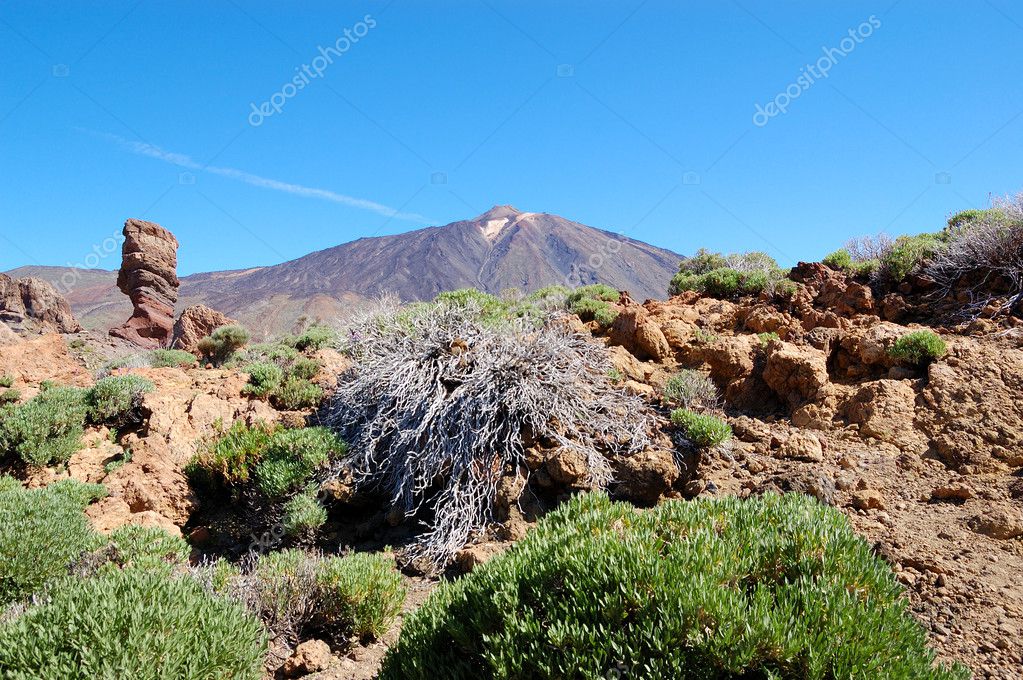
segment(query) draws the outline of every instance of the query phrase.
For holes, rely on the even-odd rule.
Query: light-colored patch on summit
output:
[[[500,219],[488,220],[481,228],[484,237],[492,242],[496,238],[510,221],[508,218],[502,218]]]
[[[502,218],[489,220],[482,224],[480,228],[484,237],[489,241],[493,242],[507,227],[512,226],[526,218],[533,217],[537,213],[519,213],[513,218]]]

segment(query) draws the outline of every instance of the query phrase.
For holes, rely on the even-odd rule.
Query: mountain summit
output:
[[[637,299],[665,297],[669,281],[677,271],[681,257],[673,252],[547,213],[524,212],[510,205],[498,205],[471,219],[395,235],[363,238],[270,267],[197,274],[182,278],[179,307],[201,303],[217,309],[258,331],[286,331],[299,316],[330,318],[339,315],[358,300],[393,292],[405,300],[427,300],[444,291],[472,286],[494,294],[513,287],[528,292],[553,284],[573,286],[600,282],[628,291]],[[67,296],[79,318],[88,326],[102,325],[90,322],[90,309],[108,313],[122,301],[111,280],[109,295],[89,286],[87,300],[73,291]],[[59,279],[66,269],[32,267],[33,275]]]

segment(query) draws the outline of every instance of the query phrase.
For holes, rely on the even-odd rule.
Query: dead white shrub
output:
[[[961,294],[964,288],[969,297],[965,305],[965,312],[974,316],[993,303],[998,305],[997,313],[1018,313],[1023,311],[1023,193],[1016,196],[995,200],[992,209],[978,212],[971,218],[950,226],[947,246],[930,262],[925,266],[924,273],[939,284],[939,298]]]
[[[873,260],[881,260],[894,247],[894,238],[884,233],[880,233],[875,236],[862,236],[847,241],[844,248],[850,255],[853,262],[865,262]]]
[[[698,408],[711,409],[718,405],[719,399],[717,387],[709,377],[700,371],[685,369],[667,379],[663,392],[667,400],[683,408],[690,409]]]
[[[419,304],[383,312],[346,332],[347,351],[355,360],[355,366],[340,376],[338,387],[322,416],[350,444],[352,453],[345,462],[359,487],[376,489],[388,495],[394,508],[410,517],[426,506],[433,520],[408,554],[440,569],[469,537],[489,523],[498,484],[504,473],[524,470],[524,435],[576,451],[587,460],[591,485],[604,488],[613,477],[607,455],[632,453],[646,448],[653,415],[640,399],[615,388],[608,380],[610,365],[604,348],[559,324],[533,318],[483,319],[480,307],[469,305]]]

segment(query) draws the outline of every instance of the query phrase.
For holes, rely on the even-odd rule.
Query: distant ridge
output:
[[[405,300],[426,300],[445,290],[473,287],[495,294],[513,287],[528,292],[550,284],[577,285],[601,282],[630,292],[635,299],[664,298],[670,279],[677,271],[681,256],[673,252],[547,213],[525,212],[501,204],[472,219],[390,236],[363,238],[273,266],[196,274],[181,279],[179,307],[202,302],[263,333],[287,332],[301,316],[327,319],[341,315],[366,299],[392,292]],[[56,284],[76,278],[75,284],[63,288],[77,317],[87,328],[106,328],[124,318],[132,306],[115,287],[116,272],[80,269],[70,278],[66,268],[31,266],[13,270],[13,276],[38,276]]]

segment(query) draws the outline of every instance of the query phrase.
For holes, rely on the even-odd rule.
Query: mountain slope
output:
[[[179,307],[200,302],[220,310],[260,332],[286,332],[300,316],[328,318],[339,316],[362,300],[391,292],[406,300],[424,300],[446,290],[472,286],[494,294],[513,287],[528,292],[550,284],[577,285],[601,282],[630,292],[636,298],[663,298],[681,258],[675,253],[549,214],[522,212],[510,206],[498,206],[473,219],[385,237],[363,238],[274,266],[242,270],[196,274],[182,279]],[[114,285],[115,273],[89,271],[88,285],[70,286],[69,300],[86,327],[103,327],[125,303],[124,311],[130,315],[130,306]],[[67,269],[30,267],[14,270],[19,276],[32,275],[53,280],[67,274]],[[103,277],[110,278],[104,294]]]

